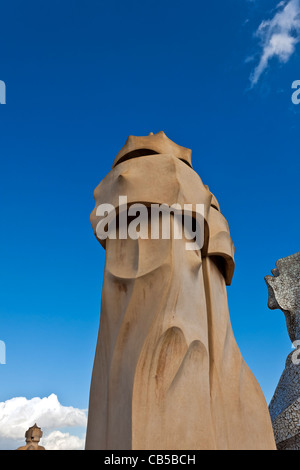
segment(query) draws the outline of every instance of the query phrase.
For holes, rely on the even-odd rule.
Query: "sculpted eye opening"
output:
[[[133,151],[126,154],[118,160],[118,162],[113,166],[116,166],[121,163],[128,160],[145,156],[148,156],[158,154],[156,151],[148,149],[137,149]]]

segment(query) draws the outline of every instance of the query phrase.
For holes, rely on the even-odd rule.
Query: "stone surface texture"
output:
[[[130,137],[114,161],[113,168],[94,191],[96,206],[91,215],[91,222],[95,233],[100,218],[96,213],[99,204],[109,203],[118,208],[118,195],[127,195],[128,205],[135,203],[152,204],[204,204],[205,233],[203,249],[186,251],[185,239],[174,238],[175,217],[170,239],[122,239],[118,237],[100,241],[106,252],[101,308],[100,326],[91,383],[86,444],[86,449],[124,450],[251,449],[276,449],[271,421],[266,402],[258,383],[242,357],[233,334],[229,315],[226,286],[230,284],[234,269],[234,249],[227,224],[216,199],[191,167],[191,151],[179,146],[167,138],[163,132],[145,137]]]
[[[300,354],[297,354],[298,348],[288,355],[284,370],[269,406],[277,448],[281,450],[300,450],[300,362],[298,358]],[[265,278],[269,292],[268,306],[272,309],[281,309],[285,316],[289,336],[291,340],[297,348],[300,344],[300,252],[295,254],[278,260],[276,264],[276,269],[272,270],[273,276],[266,276]]]
[[[26,444],[26,445],[19,448],[16,450],[45,450],[45,448],[44,447],[39,445],[39,442],[43,434],[42,430],[36,425],[38,424],[35,424],[27,430],[25,434]]]

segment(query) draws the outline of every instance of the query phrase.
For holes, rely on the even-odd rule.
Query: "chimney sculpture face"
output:
[[[86,449],[126,450],[243,449],[274,449],[275,445],[268,408],[259,386],[244,362],[234,338],[230,322],[227,299],[226,285],[230,285],[234,270],[234,249],[227,224],[216,199],[192,168],[191,151],[172,142],[163,132],[142,137],[130,136],[114,160],[112,169],[94,191],[96,205],[91,215],[91,222],[96,236],[106,251],[99,333],[91,382]],[[181,230],[186,221],[174,211],[169,214],[170,229],[168,237],[164,237],[157,229],[163,218],[163,208],[190,206],[189,220],[202,222],[203,244],[187,250],[188,231]],[[145,216],[140,222],[141,229],[137,236],[127,236],[131,228],[133,209],[137,211],[137,205],[141,214],[146,206]],[[105,226],[114,228],[113,237],[101,238],[105,231],[98,231]],[[159,218],[153,218],[152,206],[159,205],[162,210]],[[124,228],[123,219],[129,222]]]
[[[269,296],[268,305],[270,309],[280,309],[284,313],[289,336],[295,348],[288,356],[286,360],[285,368],[282,374],[269,407],[272,420],[275,438],[279,450],[300,450],[300,348],[300,252],[278,260],[276,264],[276,269],[271,270],[273,276],[266,276],[265,278],[269,292]]]
[[[276,269],[271,270],[273,276],[269,275],[265,277],[269,292],[269,296],[268,305],[270,309],[281,309],[286,318],[288,333],[292,342],[292,343],[300,339],[300,252],[297,253],[285,258],[279,259],[276,264]]]
[[[192,150],[179,146],[168,138],[162,130],[156,134],[151,133],[147,136],[129,136],[124,146],[117,155],[113,163],[113,167],[124,161],[142,156],[165,154],[169,154],[178,159],[184,162],[192,168],[191,158]]]
[[[45,450],[45,448],[44,447],[39,445],[39,442],[43,435],[42,429],[38,427],[37,424],[35,424],[27,430],[25,434],[26,444],[25,446],[21,447],[16,450]]]

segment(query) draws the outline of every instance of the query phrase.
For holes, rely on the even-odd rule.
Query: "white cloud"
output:
[[[54,431],[42,438],[41,443],[47,450],[83,450],[85,445],[85,437],[80,438],[80,437],[61,432],[62,431]]]
[[[48,442],[53,446],[53,440],[55,436],[52,432],[62,428],[79,427],[85,428],[87,420],[85,411],[71,406],[64,406],[60,404],[56,395],[52,393],[50,396],[42,398],[36,397],[29,400],[24,397],[16,397],[4,402],[0,402],[0,449],[13,449],[25,444],[25,431],[35,423],[42,428],[44,434],[43,441]],[[61,433],[56,435],[60,442],[60,445],[69,445],[77,448],[79,444],[78,438],[67,433]],[[62,444],[63,439],[65,444]]]
[[[287,2],[280,2],[276,8],[276,13],[272,19],[262,22],[257,30],[256,35],[260,38],[261,42],[262,50],[259,62],[252,74],[250,78],[251,84],[253,86],[258,82],[263,72],[267,69],[270,59],[276,57],[280,62],[285,63],[287,62],[295,51],[296,45],[300,40],[300,0],[290,0]]]

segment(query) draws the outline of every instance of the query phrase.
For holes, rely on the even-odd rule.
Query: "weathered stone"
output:
[[[269,292],[269,296],[268,305],[270,309],[281,309],[285,316],[289,336],[296,349],[288,355],[284,370],[269,406],[270,415],[272,420],[275,438],[278,449],[285,450],[290,449],[298,450],[300,442],[300,365],[298,349],[300,345],[300,252],[277,261],[276,265],[276,269],[272,270],[273,276],[266,276],[265,278]]]
[[[191,164],[191,151],[177,145],[161,133],[144,137],[130,137],[116,158],[112,169],[94,192],[96,206],[90,217],[96,235],[101,216],[97,214],[97,208],[105,203],[117,208],[119,222],[123,213],[119,203],[119,195],[126,196],[128,204],[180,204],[204,204],[204,241],[202,249],[186,250],[186,238],[175,238],[176,224],[183,224],[172,215],[174,223],[169,239],[145,237],[121,239],[119,225],[116,239],[99,240],[106,252],[99,333],[91,382],[86,449],[123,450],[127,449],[164,450],[209,449],[276,449],[267,403],[258,383],[244,361],[234,338],[229,315],[226,286],[230,284],[234,269],[234,249],[227,222],[221,212],[217,200],[193,170]],[[149,232],[157,222],[151,219]]]
[[[44,447],[39,445],[39,442],[43,434],[42,430],[35,424],[27,430],[25,434],[26,444],[27,445],[18,448],[17,450],[45,450],[45,448]]]

